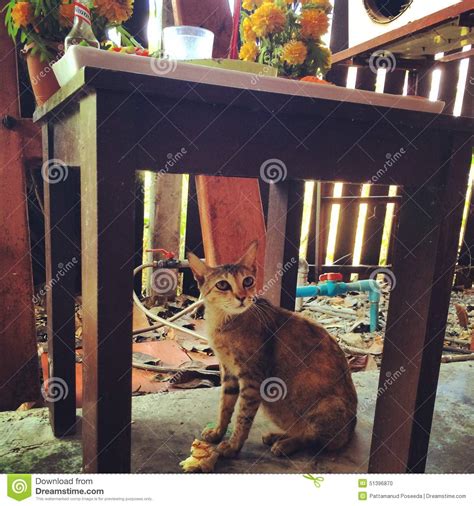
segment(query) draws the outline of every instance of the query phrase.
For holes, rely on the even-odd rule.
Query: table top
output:
[[[206,60],[196,63],[144,57],[122,53],[110,52],[79,46],[72,46],[61,59],[53,64],[53,69],[60,84],[65,85],[83,67],[93,67],[100,71],[105,70],[121,71],[155,78],[157,86],[160,86],[160,80],[167,79],[197,84],[206,84],[253,92],[279,94],[291,97],[302,97],[352,103],[423,112],[442,112],[445,103],[438,101],[431,101],[414,97],[354,89],[328,84],[303,82],[299,80],[277,77],[267,72],[272,67],[260,66],[254,71],[231,69],[218,65],[219,60],[214,60],[212,65],[205,65]]]
[[[174,78],[173,74],[152,76],[120,71],[82,67],[68,83],[61,88],[44,104],[36,109],[33,117],[34,121],[46,120],[66,110],[71,103],[77,103],[80,98],[94,89],[98,90],[131,94],[139,90],[140,94],[152,97],[162,96],[166,98],[217,105],[221,104],[271,112],[286,114],[324,118],[329,115],[333,118],[360,122],[369,124],[380,119],[381,114],[392,124],[407,125],[413,127],[474,132],[474,120],[436,113],[397,108],[374,102],[370,103],[363,99],[358,102],[351,100],[337,100],[309,95],[307,90],[320,87],[311,83],[292,82],[281,78],[260,78],[271,79],[274,88],[271,92],[258,89],[247,89],[208,82],[200,82]],[[343,92],[354,92],[348,96],[385,95],[341,88]],[[392,96],[401,102],[412,103],[422,99],[410,97]],[[288,87],[293,85],[302,91],[298,94],[288,94]],[[199,69],[212,76],[214,69],[205,67]]]

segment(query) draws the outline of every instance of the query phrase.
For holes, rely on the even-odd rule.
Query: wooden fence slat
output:
[[[199,211],[195,176],[189,175],[189,181],[187,205],[186,224],[185,252],[191,251],[201,258],[204,258],[204,251],[202,233],[199,215]],[[196,282],[190,269],[183,270],[183,293],[198,297],[200,292]]]
[[[2,226],[0,236],[0,341],[2,345],[2,352],[0,356],[0,410],[15,409],[23,402],[39,399],[39,379],[33,301],[33,289],[25,183],[23,146],[28,143],[27,135],[23,136],[20,129],[8,129],[0,125],[0,222]],[[13,44],[3,26],[0,30],[0,58],[2,70],[0,72],[0,115],[18,118],[19,114],[16,53]],[[0,0],[0,11],[7,2]]]
[[[460,61],[453,61],[446,63],[440,64],[438,68],[442,71],[438,99],[446,103],[443,113],[448,114],[453,114],[454,107],[457,93],[457,85],[459,78],[459,71]]]
[[[386,73],[384,88],[384,93],[394,94],[398,95],[402,95],[405,78],[406,71],[402,69],[395,69],[394,71]]]
[[[329,234],[332,203],[324,198],[333,196],[334,187],[334,183],[324,183],[319,181],[315,183],[310,224],[310,230],[308,240],[308,264],[314,265],[314,269],[310,269],[308,281],[318,281],[319,276],[322,272],[322,266],[324,265],[327,253],[327,247]]]
[[[374,203],[375,204],[367,204],[367,213],[365,225],[363,245],[362,248],[361,263],[369,265],[378,265],[379,263],[380,253],[383,233],[386,213],[387,211],[387,205]],[[389,190],[389,186],[376,186],[372,185],[370,189],[371,193],[375,193],[378,195],[388,195]]]
[[[340,206],[339,220],[334,253],[334,264],[339,265],[351,265],[353,262],[353,256],[357,227],[360,205],[357,198],[361,196],[361,185],[353,184],[344,184],[342,192],[344,196],[353,196],[354,200]]]
[[[356,89],[372,91],[375,91],[375,86],[377,77],[376,73],[372,71],[370,67],[358,67],[357,72],[356,85]]]

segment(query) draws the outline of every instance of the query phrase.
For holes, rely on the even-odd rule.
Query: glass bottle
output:
[[[74,6],[75,6],[73,27],[65,39],[65,51],[71,46],[76,45],[99,48],[100,44],[93,32],[91,24],[91,15],[89,7],[83,3],[75,1]]]

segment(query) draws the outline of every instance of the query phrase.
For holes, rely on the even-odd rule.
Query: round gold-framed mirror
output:
[[[367,12],[372,19],[377,23],[386,24],[392,22],[404,13],[409,8],[413,1],[414,0],[364,0],[364,5]]]

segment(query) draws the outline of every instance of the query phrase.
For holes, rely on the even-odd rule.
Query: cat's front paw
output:
[[[205,428],[202,432],[201,437],[203,440],[209,443],[217,443],[221,441],[223,436],[221,432],[214,428]]]
[[[240,450],[240,447],[235,446],[229,441],[223,441],[217,446],[217,450],[220,455],[225,458],[231,458],[237,456]]]

